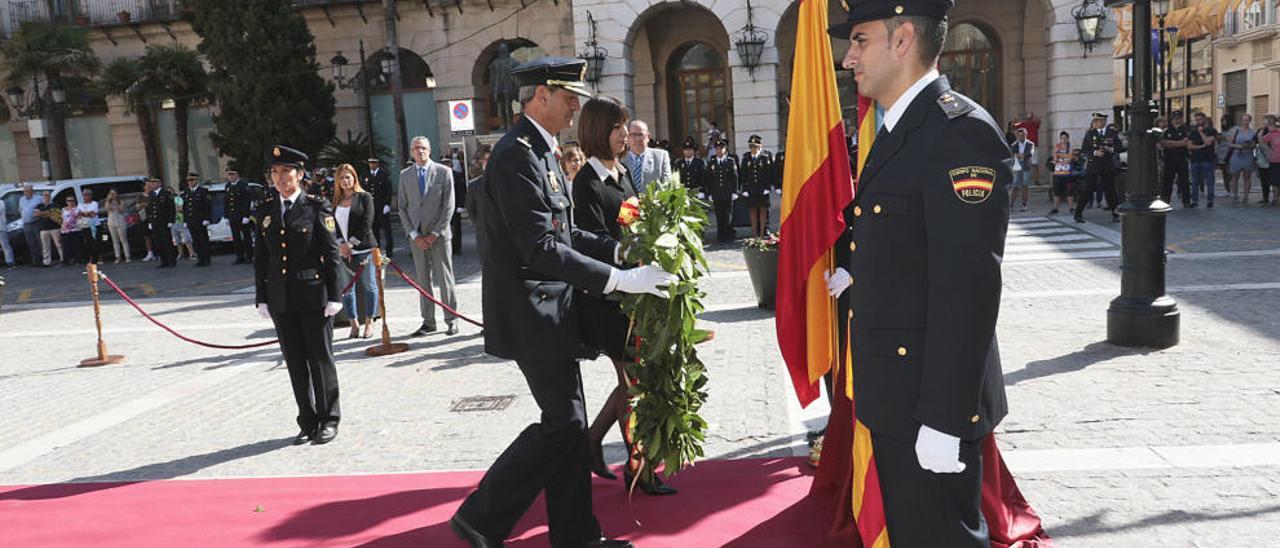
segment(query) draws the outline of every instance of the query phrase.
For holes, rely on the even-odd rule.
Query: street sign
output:
[[[472,100],[468,100],[448,101],[449,108],[450,126],[452,134],[457,135],[469,135],[474,134],[475,128],[475,120]]]
[[[1225,107],[1225,95],[1220,93],[1217,97],[1217,106],[1220,108]]]

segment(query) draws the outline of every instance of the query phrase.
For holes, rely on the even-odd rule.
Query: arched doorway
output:
[[[438,115],[434,98],[435,78],[428,64],[417,54],[402,47],[399,52],[402,95],[407,138],[419,135],[428,137],[433,145],[433,154],[442,149],[438,139]],[[391,166],[399,167],[409,159],[400,157],[393,101],[389,77],[392,57],[384,48],[369,56],[362,70],[368,83],[369,105],[375,143],[390,150]]]
[[[476,119],[480,122],[477,127],[478,133],[482,134],[502,131],[502,119],[492,102],[492,92],[490,84],[490,67],[497,57],[500,47],[505,45],[511,57],[518,65],[546,55],[546,51],[533,41],[523,38],[515,38],[508,40],[498,40],[482,50],[473,69],[472,82],[475,89],[475,99]]]
[[[736,145],[733,130],[733,91],[732,76],[727,60],[731,41],[721,21],[710,9],[696,3],[668,1],[654,4],[637,18],[626,38],[624,56],[631,60],[633,69],[627,87],[634,91],[625,99],[632,108],[633,118],[647,121],[655,139],[679,143],[687,136],[693,136],[701,145],[705,145],[706,131],[712,121],[729,137],[732,146]]]
[[[731,105],[729,91],[729,76],[723,55],[704,42],[693,42],[680,47],[671,55],[667,71],[669,98],[669,125],[673,141],[682,140],[681,136],[704,136],[713,123],[721,130],[728,130],[732,122]]]
[[[949,29],[939,61],[939,72],[948,78],[952,88],[967,96],[986,108],[995,119],[1002,120],[1001,105],[1001,49],[994,35],[974,23],[960,23]]]

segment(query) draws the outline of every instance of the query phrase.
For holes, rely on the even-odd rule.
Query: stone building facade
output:
[[[593,0],[432,0],[399,3],[398,33],[409,135],[430,136],[438,151],[452,143],[490,142],[500,133],[489,92],[487,68],[502,44],[520,61],[540,55],[576,56],[592,37],[608,54],[596,91],[620,97],[637,117],[649,121],[654,135],[677,143],[688,133],[703,141],[707,125],[714,120],[726,132],[734,148],[744,148],[747,135],[760,133],[769,149],[784,148],[798,1],[788,0]],[[1112,107],[1112,60],[1104,50],[1084,56],[1071,11],[1081,0],[960,0],[951,17],[953,33],[942,65],[956,87],[983,103],[1002,122],[1029,110],[1042,119],[1042,140],[1062,129],[1082,134],[1090,112]],[[372,127],[380,143],[395,149],[390,97],[380,81],[380,58],[387,56],[382,2],[366,0],[298,0],[296,4],[316,38],[317,60],[328,79],[329,60],[339,52],[374,83],[368,95],[348,89],[336,90],[338,138]],[[118,99],[109,99],[101,111],[72,119],[77,176],[143,173],[145,168],[137,126]],[[177,18],[141,20],[130,22],[92,21],[93,47],[105,63],[122,56],[140,56],[146,44],[178,42],[194,47],[198,38]],[[0,180],[40,179],[36,148],[22,121],[12,118],[0,128]],[[208,178],[218,177],[226,164],[209,143],[209,112],[205,109],[193,113],[193,165]],[[448,100],[473,99],[479,125],[476,137],[455,137],[449,132]],[[748,22],[768,34],[759,66],[747,68],[735,47],[735,38]],[[839,76],[847,116],[852,119],[855,89],[847,73]],[[170,136],[162,135],[169,170],[177,169]],[[846,40],[831,40],[837,62],[847,48]],[[833,20],[845,17],[838,0],[828,6]],[[1109,21],[1103,37],[1114,37],[1114,23]],[[161,113],[162,133],[173,121]],[[358,67],[362,41],[367,62]]]

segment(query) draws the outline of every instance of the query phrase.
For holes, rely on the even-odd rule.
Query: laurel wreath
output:
[[[632,263],[657,265],[679,278],[668,287],[668,298],[645,294],[622,296],[621,309],[631,319],[627,371],[632,412],[626,429],[633,452],[628,464],[637,481],[650,481],[658,470],[668,477],[705,455],[702,447],[707,422],[698,414],[706,399],[707,369],[698,357],[695,346],[712,338],[713,332],[697,328],[696,316],[705,309],[702,300],[706,295],[698,287],[699,280],[709,272],[702,248],[702,235],[707,224],[706,205],[692,196],[676,177],[654,183],[640,200],[632,199],[622,205],[618,220],[624,229],[625,260]]]

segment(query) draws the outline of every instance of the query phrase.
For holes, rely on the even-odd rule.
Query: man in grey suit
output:
[[[651,136],[647,124],[640,120],[633,120],[630,124],[628,130],[628,152],[626,158],[626,166],[632,179],[632,185],[637,195],[642,194],[648,187],[653,182],[670,178],[672,171],[670,159],[668,152],[664,150],[649,147],[648,143]]]
[[[400,218],[409,238],[415,265],[417,283],[428,292],[432,292],[432,279],[436,281],[440,300],[449,307],[457,310],[452,261],[450,221],[454,213],[455,203],[453,176],[450,168],[430,160],[431,146],[427,137],[418,136],[411,140],[410,151],[414,163],[400,172],[398,198],[400,206]],[[423,323],[411,336],[420,337],[436,331],[435,304],[424,297],[420,297],[420,307]],[[444,314],[448,336],[458,333],[456,317],[445,310]]]

